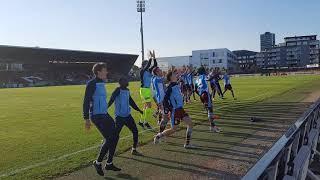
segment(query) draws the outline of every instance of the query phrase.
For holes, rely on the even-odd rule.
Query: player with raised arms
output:
[[[143,114],[141,116],[140,120],[138,124],[142,127],[144,128],[145,127],[149,129],[153,129],[152,128],[147,121],[152,119],[153,110],[150,108],[152,107],[151,100],[152,102],[151,86],[152,72],[155,67],[157,67],[157,62],[155,56],[155,52],[153,51],[149,51],[149,60],[147,61],[143,61],[142,64],[142,68],[140,72],[141,85],[140,90],[140,95],[142,100],[144,104]],[[151,64],[153,60],[153,65],[151,68]]]

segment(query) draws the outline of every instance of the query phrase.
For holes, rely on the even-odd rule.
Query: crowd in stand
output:
[[[11,73],[6,73],[1,74],[0,81],[0,88],[12,88],[27,87],[42,86],[63,85],[70,85],[85,84],[88,80],[92,78],[92,75],[86,74],[87,73],[65,72],[52,72],[48,73],[44,72],[39,72],[35,73],[31,72],[13,72]]]

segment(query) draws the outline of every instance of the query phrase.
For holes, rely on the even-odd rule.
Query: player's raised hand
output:
[[[149,50],[148,53],[148,59],[153,59],[153,54],[151,50]]]
[[[155,59],[156,58],[155,51],[156,50],[153,50],[152,55],[153,59]]]

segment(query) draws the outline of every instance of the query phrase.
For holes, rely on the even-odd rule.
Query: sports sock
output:
[[[213,119],[214,115],[212,112],[208,111],[208,119],[211,127],[214,127],[215,126],[214,117]]]
[[[102,162],[100,162],[97,160],[94,162],[98,165],[101,165]]]
[[[191,137],[192,133],[192,128],[187,128],[186,135],[186,144],[185,142],[186,145],[190,144]]]
[[[161,112],[160,114],[159,112],[158,117],[158,121],[161,122],[163,117]]]
[[[164,120],[162,120],[160,124],[160,133],[162,133],[165,129],[168,121]]]

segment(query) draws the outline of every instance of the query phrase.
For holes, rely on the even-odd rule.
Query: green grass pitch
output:
[[[62,86],[60,87],[48,87],[32,88],[10,89],[0,89],[0,178],[25,179],[30,179],[54,177],[86,166],[94,159],[98,151],[98,148],[84,149],[99,145],[102,138],[94,127],[88,133],[84,129],[84,122],[82,118],[82,103],[85,86]],[[215,108],[217,108],[243,101],[253,97],[259,100],[269,99],[283,93],[289,94],[289,95],[280,100],[296,102],[306,97],[306,92],[315,89],[319,89],[320,76],[306,76],[268,77],[250,77],[232,78],[231,82],[238,100],[234,101],[231,97],[230,91],[226,95],[227,99],[215,101]],[[122,139],[117,148],[118,153],[125,151],[131,146],[131,135],[127,128],[123,128],[121,135]],[[185,107],[190,110],[191,117],[200,116],[205,122],[206,120],[202,105],[198,101]],[[142,109],[138,92],[139,90],[139,82],[131,82],[129,87],[133,98],[136,102]],[[155,132],[147,131],[149,132],[140,133],[139,138],[141,144],[149,142],[152,138]],[[107,84],[108,97],[118,84]],[[138,113],[132,110],[133,116],[137,122],[139,118]],[[10,173],[26,167],[29,167],[25,170],[13,174]],[[156,126],[156,119],[149,120],[153,126]],[[216,111],[223,118],[222,108]],[[111,107],[108,112],[113,116],[113,107]],[[33,166],[40,163],[44,163],[41,167]],[[290,90],[297,90],[290,96]],[[221,125],[223,128],[223,121]]]

